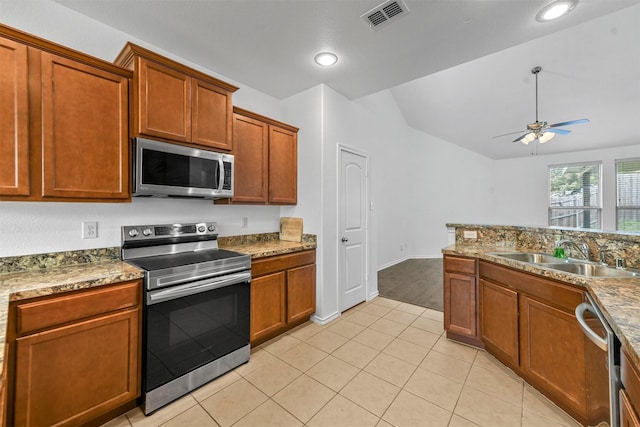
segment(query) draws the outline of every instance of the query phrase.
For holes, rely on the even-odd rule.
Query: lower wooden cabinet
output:
[[[259,259],[252,262],[251,305],[251,344],[255,346],[284,332],[308,320],[311,314],[315,312],[316,277],[315,262],[315,249],[296,253]]]
[[[140,393],[141,297],[142,283],[138,280],[130,282],[33,300],[26,300],[10,305],[9,362],[8,424],[26,426],[98,424],[134,406]]]
[[[479,340],[478,327],[478,316],[477,309],[478,305],[477,292],[477,262],[475,258],[469,258],[445,255],[443,260],[444,270],[443,284],[444,298],[444,327],[447,332],[447,337],[481,347],[483,343]]]
[[[620,375],[623,388],[620,392],[620,423],[621,427],[640,427],[640,374],[632,365],[626,353],[622,351],[621,358]]]
[[[480,289],[480,324],[481,336],[487,350],[568,413],[585,425],[595,425],[608,419],[606,353],[600,350],[585,337],[574,315],[574,308],[584,300],[585,291],[576,287],[484,261],[479,261]]]
[[[480,320],[481,338],[487,350],[496,355],[506,364],[511,367],[517,367],[519,363],[518,304],[518,293],[506,287],[481,279],[480,284]]]

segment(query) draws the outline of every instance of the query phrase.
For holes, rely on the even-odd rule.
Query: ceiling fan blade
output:
[[[550,129],[547,129],[543,132],[549,132],[562,135],[566,135],[572,132],[570,130],[560,129],[554,129],[548,128]]]
[[[580,119],[578,120],[574,120],[565,122],[557,123],[547,126],[550,128],[559,127],[576,124],[584,123],[588,123],[589,121],[589,119]]]
[[[518,142],[519,142],[523,139],[532,132],[526,132],[526,133],[522,135],[513,141],[512,141],[513,143]]]
[[[523,131],[514,131],[516,132],[512,132],[499,135],[494,136],[491,138],[497,138],[510,135],[521,133]]]

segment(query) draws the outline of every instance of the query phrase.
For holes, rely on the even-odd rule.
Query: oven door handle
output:
[[[229,286],[237,284],[251,281],[251,273],[248,271],[215,278],[202,280],[161,290],[151,291],[147,293],[147,305],[151,305],[179,298]]]

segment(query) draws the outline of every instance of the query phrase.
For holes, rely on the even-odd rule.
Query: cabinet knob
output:
[[[349,239],[345,237],[342,237],[341,241],[344,243],[344,242],[348,242]]]

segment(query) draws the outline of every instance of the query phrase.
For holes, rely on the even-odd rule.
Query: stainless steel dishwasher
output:
[[[620,369],[620,342],[608,323],[602,313],[589,294],[586,294],[587,301],[578,305],[575,310],[575,314],[581,328],[586,336],[600,349],[607,352],[607,365],[609,380],[609,401],[610,423],[610,427],[620,427],[620,420],[619,393],[621,388]],[[600,334],[588,325],[587,312],[592,313],[602,327],[595,328],[602,331]]]

